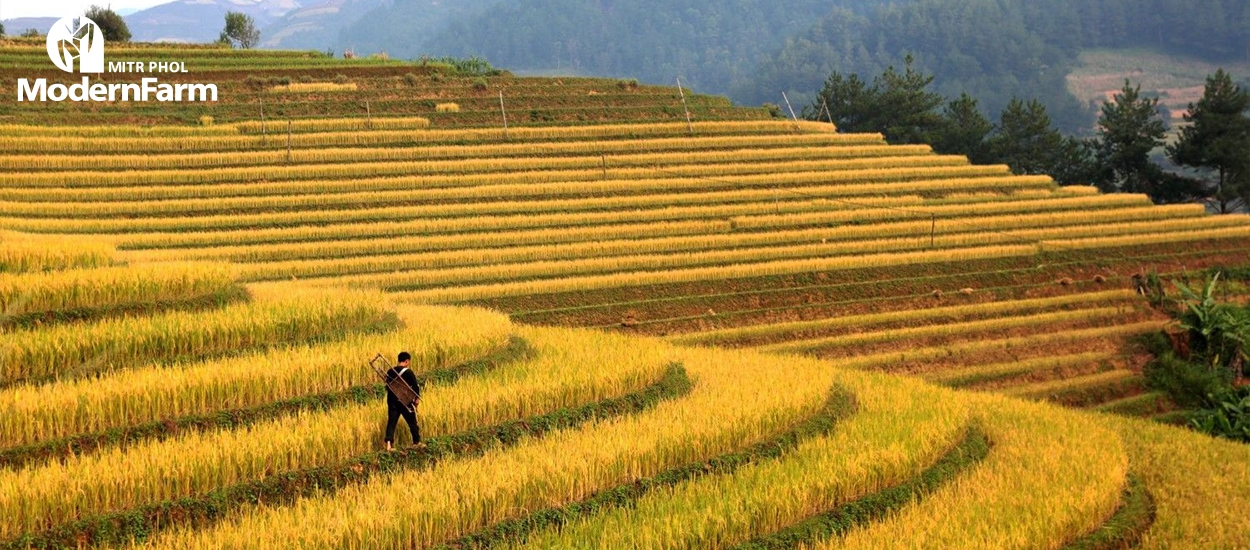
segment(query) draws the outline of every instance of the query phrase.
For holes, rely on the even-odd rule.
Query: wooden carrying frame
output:
[[[369,361],[369,365],[389,389],[410,412],[415,412],[415,408],[420,399],[419,394],[403,379],[402,375],[388,380],[387,372],[393,368],[385,357],[379,353],[374,358]]]

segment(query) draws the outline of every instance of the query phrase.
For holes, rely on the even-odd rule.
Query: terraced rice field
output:
[[[1180,272],[1247,260],[1250,217],[1208,215],[1194,206],[1153,206],[1141,195],[1108,195],[933,153],[925,146],[891,147],[875,135],[844,135],[823,124],[696,115],[693,124],[661,117],[673,89],[615,88],[613,81],[504,78],[497,84],[575,106],[599,125],[523,125],[504,130],[415,110],[369,120],[342,114],[292,121],[290,139],[241,114],[252,99],[282,91],[260,90],[215,107],[222,123],[207,127],[100,125],[101,120],[167,120],[158,114],[30,113],[27,120],[77,120],[48,134],[22,122],[0,126],[0,247],[0,547],[313,548],[1250,548],[1250,448],[1138,419],[1077,408],[1153,416],[1171,405],[1143,388],[1135,336],[1158,331],[1167,322],[1129,284],[1135,272]],[[420,413],[427,446],[381,450],[382,391],[364,362],[407,349],[427,387]],[[411,84],[401,75],[416,68],[378,61],[327,69],[354,73],[361,96],[400,90],[472,107],[448,82]],[[643,107],[586,107],[584,90],[606,87]],[[223,76],[248,63],[281,65],[287,58],[257,51],[254,59],[216,63]]]

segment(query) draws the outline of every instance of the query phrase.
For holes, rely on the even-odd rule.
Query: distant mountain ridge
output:
[[[386,0],[303,0],[304,5],[288,12],[281,17],[262,28],[262,48],[335,50],[339,53],[348,46],[339,40],[341,30],[345,27],[363,21],[366,14],[384,4]]]
[[[22,17],[2,21],[7,35],[19,35],[30,29],[35,29],[41,34],[47,33],[49,29],[59,18],[57,17]]]
[[[301,0],[177,0],[140,11],[125,18],[135,41],[158,42],[210,42],[217,39],[224,25],[224,15],[230,11],[241,12],[251,16],[262,29],[280,19],[285,15],[301,7]]]

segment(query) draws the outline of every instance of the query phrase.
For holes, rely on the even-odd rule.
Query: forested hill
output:
[[[828,0],[794,0],[786,3],[769,0],[664,0],[539,0],[513,4],[503,10],[468,21],[456,22],[434,41],[437,45],[447,47],[452,54],[483,54],[505,66],[527,68],[564,67],[579,72],[608,75],[636,75],[646,81],[671,84],[678,77],[701,90],[725,93],[737,82],[749,78],[757,59],[780,46],[786,37],[802,31],[827,11]]]
[[[882,0],[797,0],[784,3],[760,0],[697,1],[693,0],[536,0],[520,3],[502,3],[489,0],[457,1],[455,10],[422,0],[396,0],[344,32],[344,43],[377,44],[393,56],[443,55],[484,56],[494,64],[522,71],[560,71],[636,78],[670,84],[678,75],[704,93],[725,93],[744,103],[779,102],[783,90],[809,99],[832,70],[873,75],[913,52],[918,68],[937,75],[936,90],[952,97],[965,90],[979,98],[986,112],[997,112],[1013,95],[1043,100],[1060,126],[1070,130],[1092,122],[1091,113],[1065,90],[1064,79],[1082,48],[1142,47],[1214,61],[1250,59],[1250,4],[1242,0],[924,0],[886,2]],[[415,24],[430,18],[430,10],[438,11],[438,24]]]
[[[770,101],[785,89],[810,96],[832,70],[874,76],[910,52],[916,57],[917,67],[936,76],[936,90],[952,98],[965,91],[978,98],[986,112],[997,113],[1015,96],[1042,99],[1060,127],[1071,130],[1091,123],[1091,112],[1068,93],[1064,82],[1082,49],[1138,47],[1214,61],[1250,60],[1250,4],[1240,0],[1096,0],[1073,2],[1065,0],[919,0],[909,3],[885,5],[861,15],[842,9],[835,10],[758,64],[751,77],[731,90],[735,99],[748,102]]]
[[[772,0],[664,0],[534,0],[523,2],[472,0],[457,2],[462,12],[473,11],[473,15],[443,16],[447,9],[422,0],[396,0],[392,5],[376,10],[343,35],[345,44],[385,44],[389,55],[408,57],[423,55],[483,56],[496,65],[522,71],[545,71],[639,78],[648,82],[673,84],[677,77],[701,91],[725,94],[737,83],[748,79],[759,59],[780,47],[786,38],[802,31],[828,11],[829,0],[793,0],[785,3]],[[432,9],[436,18],[447,18],[441,31],[415,41],[411,22],[430,18]]]

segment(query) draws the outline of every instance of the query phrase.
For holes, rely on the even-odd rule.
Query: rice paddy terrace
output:
[[[768,119],[768,113],[685,92],[690,122],[677,90],[602,79],[476,78],[384,59],[334,60],[310,54],[138,46],[110,49],[110,61],[167,53],[219,79],[221,102],[193,108],[15,104],[11,88],[0,99],[0,511],[0,547],[311,548],[1250,548],[1250,448],[1139,418],[1167,414],[1171,405],[1142,386],[1139,335],[1158,332],[1168,320],[1133,290],[1132,276],[1247,263],[1250,217],[1206,215],[1200,206],[1155,206],[1138,195],[1111,195],[935,154],[927,146],[889,146],[878,136],[841,134],[826,124]],[[428,384],[420,413],[428,446],[381,450],[381,387],[363,364],[375,354],[403,350]],[[42,67],[30,44],[10,42],[0,52],[6,67]],[[502,128],[501,91],[511,124]]]

